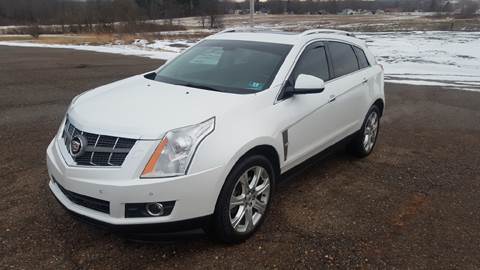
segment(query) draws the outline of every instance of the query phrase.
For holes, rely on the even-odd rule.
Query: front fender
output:
[[[230,137],[226,140],[219,131],[218,133],[213,132],[210,136],[206,138],[198,148],[191,165],[188,173],[195,173],[219,166],[222,167],[222,172],[219,178],[215,182],[214,186],[211,187],[215,193],[217,197],[228,175],[237,162],[250,150],[258,146],[265,145],[272,146],[276,151],[279,156],[280,163],[282,160],[283,151],[281,141],[273,136],[257,136],[246,137],[239,134],[234,138]]]

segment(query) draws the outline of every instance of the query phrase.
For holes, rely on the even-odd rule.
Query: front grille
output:
[[[85,146],[85,152],[81,155],[73,158],[77,165],[90,166],[121,166],[125,160],[129,152],[136,142],[136,140],[134,139],[95,134],[82,131],[76,128],[67,118],[62,136],[64,142],[68,152],[69,151],[72,138],[77,135],[83,135],[87,142],[87,146]]]
[[[102,200],[83,195],[67,190],[57,182],[54,180],[56,184],[62,192],[68,199],[74,203],[85,207],[91,209],[105,213],[109,214],[110,212],[109,202],[107,201]]]

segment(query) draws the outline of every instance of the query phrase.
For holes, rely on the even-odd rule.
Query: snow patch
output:
[[[419,85],[426,86],[458,86],[454,84],[450,84],[446,83],[431,81],[413,80],[407,80],[409,79],[404,80],[388,79],[384,80],[387,82],[401,84]]]
[[[368,46],[377,59],[384,67],[386,80],[392,82],[413,84],[432,85],[435,81],[439,87],[443,84],[455,85],[459,88],[466,87],[480,91],[480,32],[414,31],[416,32],[392,32],[360,33],[356,36],[365,40]]]
[[[27,47],[54,48],[80,50],[97,52],[137,56],[150,58],[153,59],[159,59],[168,60],[173,58],[178,55],[178,52],[172,51],[167,51],[157,50],[151,49],[147,47],[142,48],[138,46],[134,45],[103,45],[99,46],[85,45],[70,45],[48,44],[44,44],[25,42],[13,42],[8,41],[4,42],[0,42],[0,45],[8,46]]]
[[[480,32],[413,31],[415,32],[367,32],[357,33],[357,37],[366,41],[367,45],[376,57],[378,62],[384,66],[385,74],[385,81],[390,82],[417,85],[446,86],[452,86],[456,88],[475,91],[480,91]],[[156,40],[151,42],[141,39],[137,39],[131,44],[124,44],[118,43],[99,46],[83,45],[55,45],[21,42],[0,41],[0,45],[32,47],[61,48],[130,55],[159,59],[170,60],[187,48],[195,44],[197,40],[176,39],[172,40]],[[178,31],[180,33],[189,31]]]

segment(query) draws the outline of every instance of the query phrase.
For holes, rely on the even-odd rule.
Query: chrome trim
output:
[[[122,166],[128,154],[138,140],[136,139],[126,138],[114,136],[91,133],[80,130],[72,124],[67,116],[63,125],[63,129],[60,140],[61,140],[66,153],[69,157],[67,162],[67,157],[63,157],[68,165],[88,167],[111,167],[118,168]],[[82,149],[83,154],[75,156],[70,153],[69,148],[71,141],[75,136],[81,136],[85,138],[85,145],[82,145],[83,151]],[[111,163],[114,158],[115,162]],[[119,149],[118,146],[122,146]]]

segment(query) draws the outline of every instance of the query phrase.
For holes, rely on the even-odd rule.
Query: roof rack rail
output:
[[[241,32],[282,32],[282,31],[265,27],[252,27],[248,26],[246,27],[240,27],[232,28],[228,28],[219,32],[216,33],[218,34],[228,33]]]
[[[236,32],[237,30],[237,28],[227,28],[223,30],[216,33],[219,34],[232,32]]]
[[[350,37],[354,37],[356,36],[352,33],[347,31],[331,29],[310,29],[312,30],[307,30],[301,33],[302,36],[305,36],[313,34],[336,34],[345,35]]]

